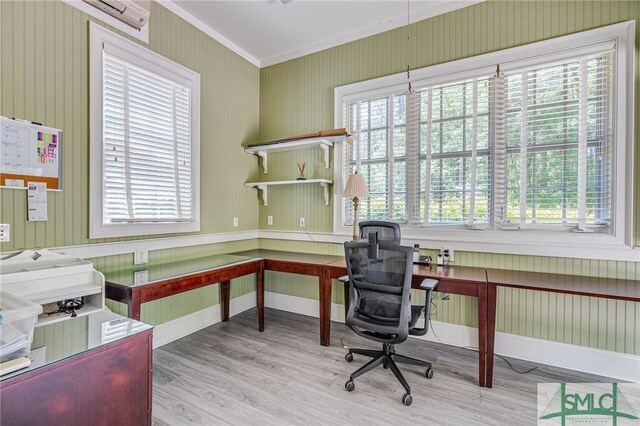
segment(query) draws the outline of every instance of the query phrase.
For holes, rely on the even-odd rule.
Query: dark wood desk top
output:
[[[567,275],[535,272],[487,269],[488,283],[506,287],[556,292],[577,295],[591,296],[640,302],[640,280],[633,280]]]
[[[291,262],[323,266],[343,258],[343,256],[316,254],[304,253],[262,249],[255,249],[241,252],[234,253],[232,255],[253,258],[258,258],[267,260]]]
[[[123,270],[112,271],[105,273],[105,279],[108,284],[116,285],[126,287],[136,287],[149,286],[160,283],[165,283],[234,266],[261,260],[254,257],[231,254],[221,254],[183,260],[179,261],[154,264],[137,265]],[[136,273],[143,271],[147,271],[147,280],[142,282],[136,283]]]
[[[429,278],[441,280],[446,279],[477,284],[486,282],[486,273],[484,268],[457,266],[442,266],[413,264],[413,275],[414,279],[422,279]],[[339,270],[346,270],[346,262],[343,257],[327,265],[331,268],[335,268]]]

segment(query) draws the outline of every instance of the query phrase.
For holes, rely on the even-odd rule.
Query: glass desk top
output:
[[[153,327],[144,323],[131,319],[109,311],[105,310],[81,317],[73,318],[61,322],[35,327],[33,341],[31,347],[31,353],[27,356],[33,361],[29,367],[1,376],[0,382],[38,369],[51,364],[145,331],[152,329]]]
[[[260,260],[260,258],[246,256],[226,254],[220,254],[171,262],[167,262],[154,264],[136,265],[134,267],[105,273],[105,278],[107,282],[130,287],[142,286],[155,283],[223,268],[239,264]]]

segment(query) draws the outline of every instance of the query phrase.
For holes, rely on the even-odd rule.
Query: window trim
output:
[[[543,230],[532,228],[514,231],[500,230],[485,230],[476,232],[448,227],[404,227],[404,235],[409,238],[427,240],[431,247],[437,242],[446,242],[454,248],[464,249],[467,243],[474,245],[484,242],[488,251],[524,254],[548,255],[549,245],[571,249],[571,257],[600,258],[603,249],[631,249],[634,243],[633,236],[633,178],[628,182],[624,172],[633,173],[634,161],[633,129],[634,125],[635,33],[635,20],[617,24],[450,62],[412,71],[412,85],[414,89],[466,79],[494,73],[496,64],[500,64],[501,70],[511,70],[562,59],[568,55],[575,56],[587,53],[615,40],[616,45],[614,83],[615,97],[613,128],[616,140],[614,162],[614,184],[613,205],[615,210],[613,234],[609,235],[566,232],[566,228]],[[396,74],[334,88],[334,124],[336,128],[343,127],[343,102],[359,98],[383,94],[407,87],[406,72]],[[343,178],[343,153],[342,144],[336,144],[334,150],[334,192],[333,231],[335,235],[350,235],[351,227],[343,226],[344,202],[351,202],[342,198]]]
[[[90,160],[89,187],[90,191],[89,210],[89,239],[100,238],[192,232],[200,232],[200,75],[191,70],[91,22],[90,27],[90,136]],[[175,74],[178,80],[190,80],[192,88],[191,114],[192,124],[192,170],[193,204],[194,218],[193,222],[125,223],[103,224],[103,179],[102,100],[102,88],[103,78],[102,74],[103,48],[104,44],[121,49],[127,54],[136,56],[150,63],[152,67],[156,67]]]

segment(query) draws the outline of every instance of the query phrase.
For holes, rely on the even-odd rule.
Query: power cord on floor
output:
[[[308,231],[305,225],[303,228],[305,232],[311,240],[311,241],[315,242],[314,238],[311,235]]]
[[[352,337],[355,336],[355,333],[350,333],[352,334],[345,335],[340,338],[341,345],[342,345],[345,350],[349,350],[352,348],[344,342],[348,339]]]
[[[522,375],[527,374],[541,367],[537,366],[533,367],[525,371],[520,371],[513,366],[510,361],[509,361],[504,357],[498,354],[493,353],[495,356],[501,359],[515,372]],[[430,317],[429,322],[429,327],[439,343],[443,343],[437,335],[433,327],[432,322]],[[464,346],[464,348],[473,350],[477,352],[479,348],[468,346]]]

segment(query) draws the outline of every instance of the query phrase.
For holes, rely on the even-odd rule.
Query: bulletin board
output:
[[[60,130],[21,120],[15,120],[0,116],[0,186],[10,188],[18,188],[27,189],[27,182],[46,182],[48,190],[62,190],[62,150],[63,132]]]

